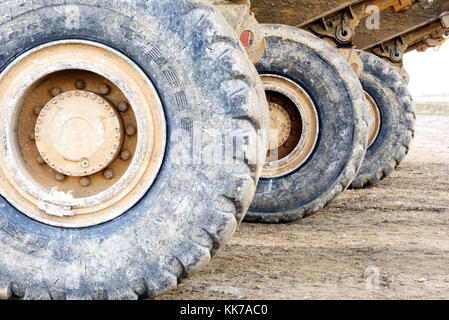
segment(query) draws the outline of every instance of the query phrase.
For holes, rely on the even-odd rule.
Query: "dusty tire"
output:
[[[368,148],[363,164],[356,178],[351,185],[354,188],[362,188],[368,185],[374,185],[384,178],[392,174],[404,159],[408,152],[414,136],[415,113],[412,97],[402,76],[397,73],[387,62],[370,53],[362,52],[359,54],[364,64],[364,68],[360,76],[360,81],[364,90],[371,96],[378,108],[380,117],[380,127],[376,137]]]
[[[233,31],[208,1],[185,0],[107,1],[34,1],[29,5],[16,0],[2,2],[0,9],[0,64],[2,71],[19,55],[37,46],[58,40],[72,39],[93,41],[117,50],[136,63],[151,80],[158,93],[164,109],[168,139],[163,160],[155,181],[138,203],[115,219],[98,225],[80,228],[65,228],[52,226],[32,219],[18,210],[4,198],[5,194],[0,197],[0,298],[47,299],[130,299],[155,296],[175,286],[182,280],[206,264],[210,259],[230,238],[245,214],[253,195],[265,155],[262,151],[251,159],[242,156],[231,163],[176,163],[177,149],[184,148],[184,142],[173,136],[176,131],[185,132],[191,138],[193,125],[199,132],[211,129],[219,130],[221,138],[233,141],[237,135],[248,143],[239,147],[244,151],[258,142],[263,146],[267,137],[265,131],[260,129],[266,125],[267,115],[263,90],[258,75]],[[210,141],[204,141],[199,147],[206,148]]]
[[[293,172],[280,177],[260,179],[254,200],[246,217],[246,221],[272,223],[293,221],[318,211],[332,201],[349,186],[356,174],[363,160],[367,139],[367,125],[363,117],[366,100],[357,77],[347,62],[330,46],[322,40],[302,30],[286,26],[274,25],[263,25],[266,35],[267,47],[261,61],[257,63],[256,67],[261,75],[268,74],[281,75],[301,86],[313,101],[318,112],[319,122],[319,133],[314,150],[307,161]]]
[[[410,76],[406,69],[403,67],[401,70],[401,76],[405,82],[407,86],[409,85],[410,81]]]

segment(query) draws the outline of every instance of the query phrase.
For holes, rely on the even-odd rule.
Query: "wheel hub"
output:
[[[123,141],[123,126],[119,114],[113,106],[95,93],[84,91],[70,91],[56,97],[46,104],[40,113],[35,128],[35,138],[37,147],[41,156],[50,167],[68,176],[87,176],[98,172],[109,166],[118,155]]]
[[[367,92],[365,92],[365,96],[368,102],[369,106],[369,111],[367,115],[367,120],[369,124],[369,129],[368,148],[371,147],[376,140],[379,134],[381,125],[380,112],[376,102],[375,101]]]
[[[290,117],[286,110],[279,105],[273,102],[269,102],[270,120],[269,150],[273,151],[277,149],[285,143],[290,135],[291,131],[291,122]]]

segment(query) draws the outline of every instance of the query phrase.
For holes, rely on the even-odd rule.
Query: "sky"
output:
[[[424,52],[412,52],[405,55],[404,60],[404,65],[407,71],[410,75],[410,81],[409,88],[413,96],[417,98],[429,95],[432,96],[445,96],[449,97],[449,39],[437,50],[431,48]]]

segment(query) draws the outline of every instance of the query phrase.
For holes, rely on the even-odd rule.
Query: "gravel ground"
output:
[[[409,155],[398,171],[375,187],[363,190],[348,190],[331,205],[316,215],[290,224],[268,225],[243,223],[239,228],[231,242],[220,252],[205,269],[187,280],[177,288],[157,299],[371,299],[375,298],[398,299],[449,299],[449,116],[420,115],[417,119],[416,138]]]

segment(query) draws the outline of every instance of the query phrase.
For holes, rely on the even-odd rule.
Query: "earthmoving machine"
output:
[[[173,287],[206,264],[229,239],[245,216],[249,221],[272,222],[291,221],[320,210],[351,185],[356,188],[375,183],[393,172],[404,158],[413,137],[414,112],[402,59],[405,52],[440,46],[449,32],[449,1],[342,1],[267,1],[147,0],[131,1],[37,0],[29,3],[17,0],[0,0],[0,140],[0,299],[131,299],[153,297]]]

